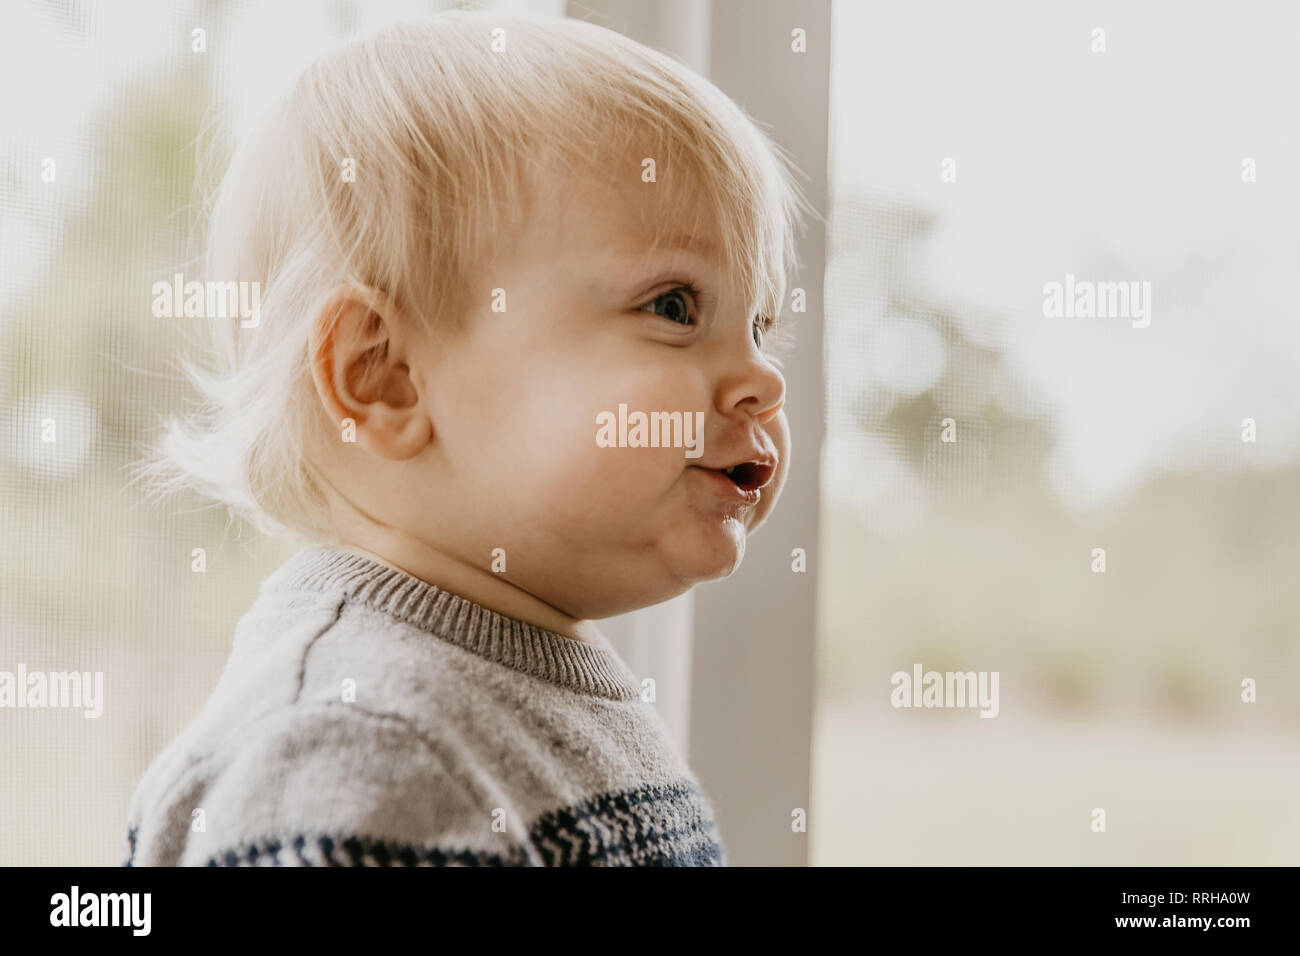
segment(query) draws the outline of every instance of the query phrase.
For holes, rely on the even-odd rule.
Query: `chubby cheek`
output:
[[[522,444],[520,459],[529,463],[526,496],[535,519],[563,527],[572,536],[591,541],[607,538],[627,540],[629,525],[655,507],[685,467],[683,448],[605,447],[598,440],[598,415],[607,411],[614,415],[613,438],[618,439],[617,417],[619,400],[628,406],[628,412],[657,410],[663,406],[628,398],[626,389],[621,399],[594,402],[586,387],[577,393],[553,392],[539,405],[545,414],[529,416],[528,424],[517,433]]]

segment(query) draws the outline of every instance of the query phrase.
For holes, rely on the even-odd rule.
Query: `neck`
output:
[[[404,572],[429,584],[495,611],[574,640],[597,645],[603,645],[603,638],[591,622],[568,615],[499,575],[468,564],[398,530],[368,524],[363,527],[350,527],[339,534],[339,548]]]
[[[369,514],[322,474],[336,538],[335,547],[405,573],[426,583],[501,614],[570,639],[607,648],[607,641],[591,621],[573,617],[499,574],[456,558],[434,543],[412,535]]]

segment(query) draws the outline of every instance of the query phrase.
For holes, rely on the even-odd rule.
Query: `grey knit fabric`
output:
[[[308,548],[271,575],[236,630],[232,652],[210,698],[180,736],[153,761],[137,785],[130,805],[122,855],[124,865],[726,865],[710,802],[676,749],[653,703],[643,702],[636,679],[610,645],[576,641],[508,617],[360,556],[325,548]]]

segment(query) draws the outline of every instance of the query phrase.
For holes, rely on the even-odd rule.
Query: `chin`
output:
[[[681,578],[693,584],[729,577],[739,568],[744,558],[748,533],[743,520],[734,518],[718,518],[701,534],[694,535],[679,549],[676,564]]]

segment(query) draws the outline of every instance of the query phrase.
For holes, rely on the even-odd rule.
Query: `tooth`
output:
[[[735,466],[732,466],[724,469],[724,473],[729,475],[733,473]]]

